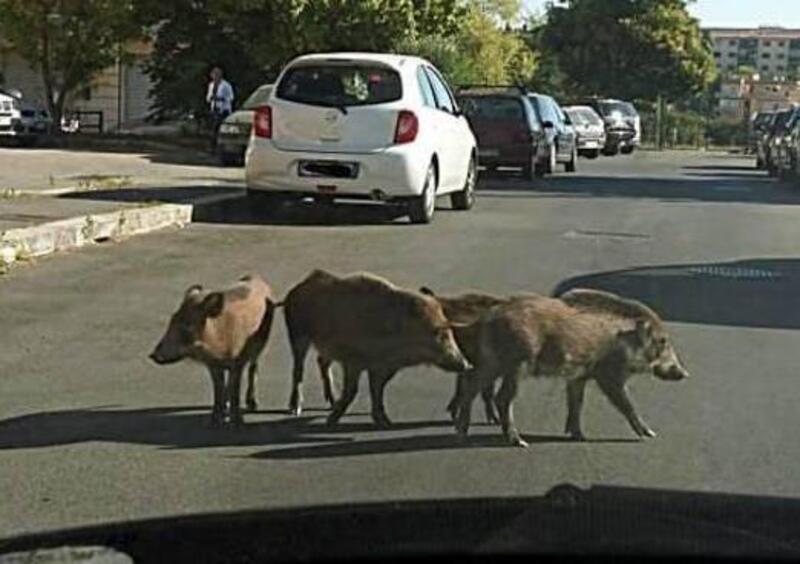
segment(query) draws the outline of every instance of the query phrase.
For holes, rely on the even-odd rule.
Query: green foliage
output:
[[[88,83],[93,75],[116,62],[120,43],[142,36],[142,23],[133,0],[4,0],[0,0],[0,34],[14,46],[15,50],[40,73],[44,84],[48,108],[56,123],[60,122],[65,102],[71,94]]]
[[[541,37],[549,55],[556,58],[572,89],[582,94],[599,94],[628,99],[655,99],[659,94],[670,100],[678,100],[703,90],[714,80],[716,72],[710,41],[701,31],[697,21],[688,13],[686,0],[567,0],[558,5],[551,5],[548,11],[548,22]]]

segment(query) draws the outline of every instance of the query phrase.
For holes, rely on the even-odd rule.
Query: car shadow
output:
[[[559,283],[552,292],[556,297],[573,288],[588,288],[608,291],[639,300],[649,305],[667,320],[690,323],[783,329],[800,329],[800,294],[797,290],[800,285],[800,259],[788,258],[755,258],[731,261],[647,266],[588,274],[569,278]]]

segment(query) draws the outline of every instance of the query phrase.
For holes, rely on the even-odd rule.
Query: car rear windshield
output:
[[[242,107],[246,110],[252,110],[267,103],[272,90],[272,86],[261,86],[251,94],[244,103]]]
[[[629,117],[634,117],[637,115],[634,108],[630,103],[618,102],[600,102],[598,105],[601,112],[604,116],[608,116],[615,112],[618,112],[624,116]]]
[[[603,124],[602,119],[593,111],[584,109],[580,111],[580,114],[587,123],[591,125],[598,125],[602,126]]]
[[[500,96],[478,96],[470,97],[468,96],[459,98],[459,104],[462,110],[467,117],[485,120],[524,120],[524,113],[521,102],[515,98]]]
[[[374,105],[394,101],[402,98],[402,86],[400,76],[396,71],[380,66],[368,66],[333,64],[305,65],[287,70],[278,87],[277,96],[282,99],[305,104],[334,107]]]

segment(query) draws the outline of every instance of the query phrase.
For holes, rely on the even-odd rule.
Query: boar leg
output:
[[[462,384],[462,388],[458,403],[455,424],[456,431],[460,436],[465,437],[468,433],[471,417],[472,405],[476,397],[486,384],[487,380],[479,369],[473,369],[462,374],[464,380]]]
[[[344,374],[344,378],[342,394],[338,401],[335,404],[327,419],[327,424],[332,425],[336,424],[351,404],[357,395],[360,376],[363,369],[362,367],[353,365],[349,363],[343,363]]]
[[[482,389],[481,394],[484,403],[485,415],[488,424],[496,424],[501,423],[496,408],[494,386],[494,382],[492,381]]]
[[[289,404],[289,409],[290,413],[297,416],[301,414],[303,401],[302,386],[305,359],[311,343],[309,339],[304,336],[298,336],[292,339],[291,345],[294,363],[293,368],[292,389]]]
[[[624,382],[615,378],[599,377],[596,380],[600,389],[606,396],[617,410],[625,416],[634,432],[641,437],[655,437],[656,433],[639,417],[629,396]]]
[[[379,428],[387,428],[391,425],[391,421],[388,417],[385,411],[384,398],[384,393],[385,387],[389,380],[395,375],[395,371],[385,370],[373,369],[368,371],[372,407],[371,408],[371,415],[374,422]]]
[[[574,440],[584,440],[581,422],[581,415],[584,398],[585,388],[587,383],[587,379],[582,378],[568,381],[566,389],[567,403],[568,413],[565,428],[565,432],[571,436]]]
[[[257,409],[257,402],[255,396],[255,384],[258,368],[258,363],[254,360],[248,365],[248,378],[246,394],[246,409],[251,412],[255,412]]]
[[[236,426],[244,424],[240,406],[241,396],[241,380],[244,367],[240,364],[236,364],[229,370],[227,391],[229,403],[229,419],[231,424]]]
[[[219,426],[224,422],[225,406],[225,377],[223,369],[215,367],[208,368],[212,383],[213,397],[213,403],[211,421],[212,426]]]
[[[524,365],[520,365],[513,370],[503,375],[502,384],[497,394],[496,399],[502,430],[506,438],[512,446],[527,447],[528,443],[522,439],[516,427],[513,415],[513,401],[517,395],[519,383],[523,372],[525,369]]]
[[[487,423],[494,424],[499,424],[500,422],[496,409],[494,398],[494,382],[492,382],[481,389],[481,394],[484,404],[485,415]],[[455,420],[458,415],[459,398],[464,387],[465,376],[464,373],[458,373],[456,380],[456,386],[454,394],[447,406],[447,411],[451,414],[451,419]]]
[[[332,408],[335,403],[335,398],[333,388],[333,378],[331,370],[332,361],[319,354],[317,360],[324,391],[324,398]]]

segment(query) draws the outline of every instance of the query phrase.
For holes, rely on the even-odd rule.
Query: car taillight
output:
[[[257,137],[269,139],[272,138],[272,111],[270,106],[263,106],[257,108],[254,113],[254,120],[253,124],[254,134]]]
[[[398,115],[396,126],[394,141],[397,144],[413,142],[415,140],[419,130],[419,124],[417,116],[411,111],[405,110],[401,110]]]

